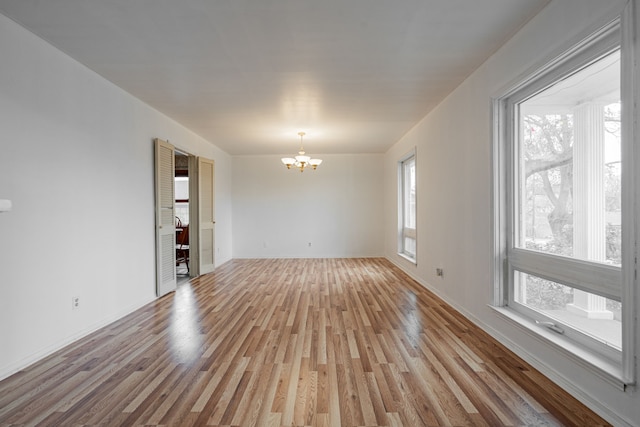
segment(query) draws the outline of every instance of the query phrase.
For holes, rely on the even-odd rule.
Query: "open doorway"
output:
[[[189,224],[190,223],[189,166],[189,155],[175,150],[174,177],[175,213],[176,229],[176,273],[177,285],[189,280],[190,274],[190,264],[191,260]]]

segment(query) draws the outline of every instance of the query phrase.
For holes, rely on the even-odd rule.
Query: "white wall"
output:
[[[411,131],[385,154],[385,246],[386,256],[471,319],[603,416],[617,425],[640,425],[640,392],[623,392],[577,365],[553,348],[527,336],[488,307],[493,297],[492,262],[492,219],[491,118],[490,113],[491,99],[526,72],[575,38],[607,22],[627,2],[623,0],[557,0],[552,2]],[[397,160],[415,144],[418,152],[418,265],[414,266],[396,255],[397,191],[395,179]],[[444,278],[437,278],[434,270],[438,267],[444,268]]]
[[[167,139],[184,151],[214,159],[216,163],[216,192],[218,264],[231,258],[230,157],[206,141],[129,95],[0,14],[0,198],[13,200],[13,210],[0,216],[0,379],[81,336],[130,312],[155,298],[155,255],[153,176],[153,137]],[[72,311],[71,296],[80,297],[80,309]]]
[[[365,155],[322,155],[323,162],[316,171],[310,170],[302,172],[286,169],[278,156],[237,156],[233,158],[232,200],[233,210],[233,258],[274,257],[370,257],[383,255],[383,176],[381,172],[383,164],[383,154]]]

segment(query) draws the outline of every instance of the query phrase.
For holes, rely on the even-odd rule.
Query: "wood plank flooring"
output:
[[[232,260],[214,272],[183,285],[176,291],[0,382],[0,425],[32,425],[55,426],[90,425],[125,426],[133,425],[304,426],[396,426],[607,425],[604,421],[501,346],[385,259],[285,259],[277,260]]]

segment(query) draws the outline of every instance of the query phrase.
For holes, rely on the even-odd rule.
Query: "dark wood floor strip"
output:
[[[307,426],[395,426],[608,425],[602,420],[385,259],[284,259],[276,260],[233,260],[206,275],[181,285],[176,292],[154,302],[0,382],[0,425],[90,425],[127,426],[132,425]]]

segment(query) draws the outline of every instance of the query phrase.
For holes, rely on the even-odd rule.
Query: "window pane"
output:
[[[518,160],[520,180],[516,246],[580,259],[620,265],[621,229],[621,204],[620,93],[620,55],[616,51],[519,104],[519,141]]]
[[[405,237],[404,240],[404,253],[409,256],[414,258],[416,253],[416,242],[415,238]]]
[[[404,227],[415,229],[416,227],[416,196],[415,173],[415,158],[411,158],[403,162],[404,188]]]
[[[616,349],[621,351],[621,306],[620,302],[612,300],[576,289],[532,275],[516,272],[516,277],[514,289],[514,301],[521,304],[561,323],[567,325]]]
[[[176,202],[178,203],[175,203],[175,215],[177,219],[179,219],[181,224],[184,225],[188,225],[189,223],[189,203],[184,203],[180,202],[180,203]]]

